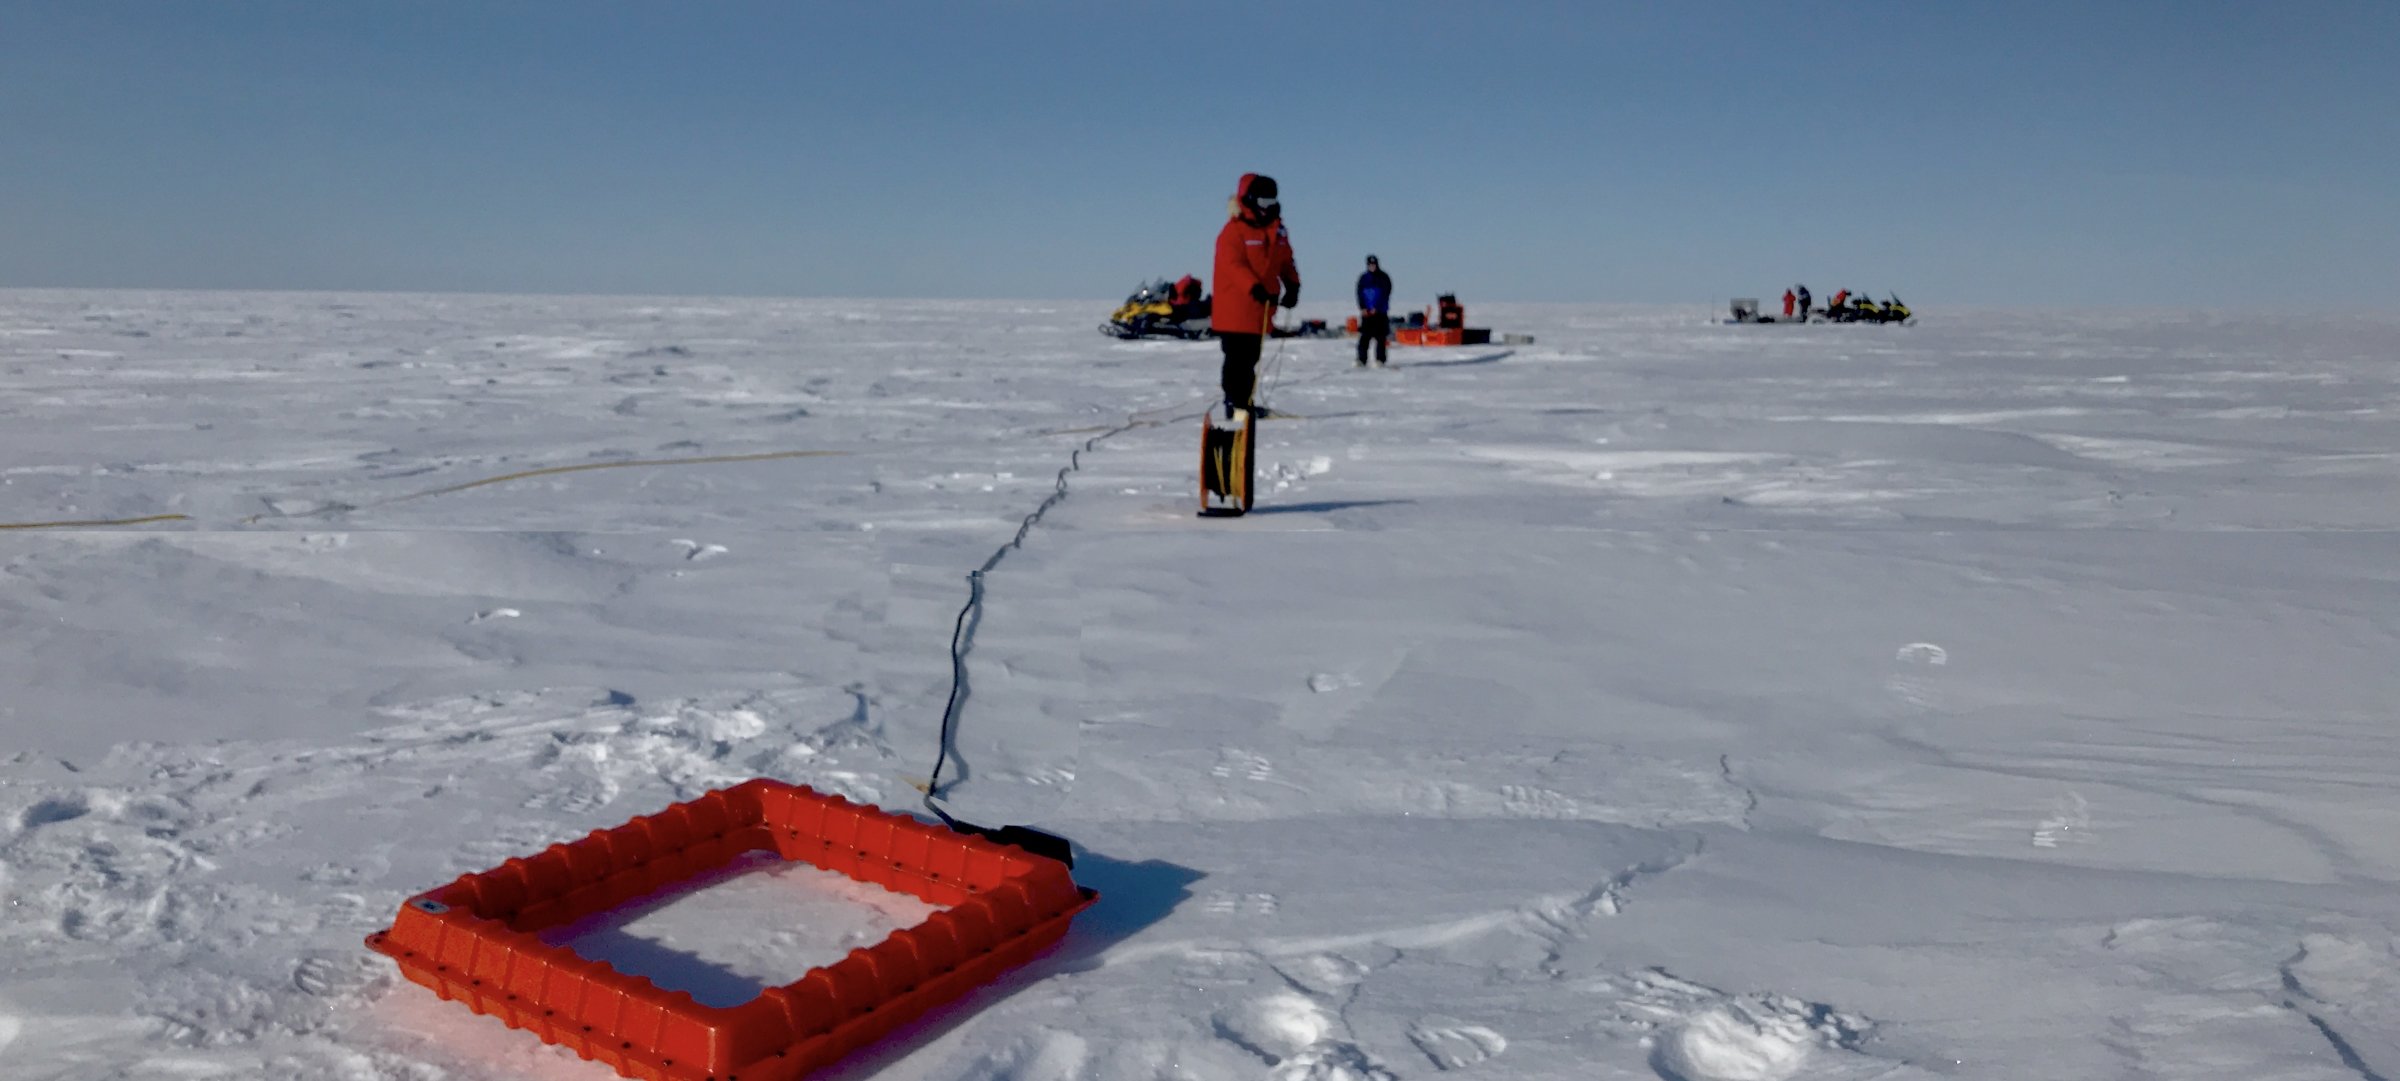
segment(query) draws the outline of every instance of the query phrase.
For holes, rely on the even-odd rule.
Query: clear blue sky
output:
[[[1320,301],[1341,297],[1365,252],[1380,253],[1406,301],[1444,289],[1474,300],[1709,301],[1809,285],[1899,292],[1913,303],[2395,306],[2400,284],[2400,2],[2351,2],[1479,3],[803,2],[0,0],[0,285],[1115,299],[1145,275],[1202,274],[1235,177],[1253,169],[1279,177],[1303,273]]]

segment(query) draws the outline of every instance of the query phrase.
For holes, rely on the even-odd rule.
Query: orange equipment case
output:
[[[405,976],[440,995],[643,1081],[795,1081],[1028,960],[1063,936],[1072,917],[1097,901],[1096,892],[1076,886],[1063,862],[801,786],[758,778],[459,879],[406,901],[390,929],[368,936],[367,946],[396,960]],[[711,873],[753,850],[765,850],[947,906],[926,920],[735,1007],[714,1007],[541,940],[537,934]]]
[[[1436,305],[1428,309],[1424,325],[1395,327],[1393,331],[1393,343],[1399,345],[1436,347],[1487,344],[1491,340],[1489,328],[1466,328],[1464,309],[1453,294],[1441,294]]]

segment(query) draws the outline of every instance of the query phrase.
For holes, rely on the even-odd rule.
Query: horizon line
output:
[[[535,290],[297,287],[19,285],[0,283],[0,295],[46,293],[184,294],[286,296],[349,296],[577,300],[704,300],[931,303],[1121,303],[1122,297],[963,296],[870,294],[792,294],[733,292],[697,293],[667,292],[560,292]],[[2400,308],[2277,305],[2231,306],[2147,304],[2115,304],[1995,303],[1988,300],[1954,305],[1937,299],[1931,303],[1944,310],[1986,312],[2027,311],[2104,313],[2208,313],[2254,315],[2332,315],[2400,317]],[[1596,306],[1673,308],[1704,303],[1697,300],[1627,300],[1623,299],[1533,300],[1474,298],[1469,303],[1556,307]],[[1741,293],[1704,302],[1712,313],[1725,308]],[[1763,293],[1757,298],[1764,304],[1771,298]]]

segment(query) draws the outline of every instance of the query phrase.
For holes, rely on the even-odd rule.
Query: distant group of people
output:
[[[1802,320],[1815,317],[1834,322],[1901,322],[1911,317],[1911,310],[1895,295],[1889,295],[1884,303],[1879,304],[1864,293],[1853,294],[1849,289],[1838,290],[1823,308],[1811,308],[1812,296],[1804,283],[1787,290],[1783,297],[1783,317],[1785,321]]]

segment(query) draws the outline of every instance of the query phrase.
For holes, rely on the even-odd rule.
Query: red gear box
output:
[[[1065,863],[796,785],[758,778],[446,884],[406,901],[390,929],[366,937],[367,946],[396,960],[405,976],[439,995],[645,1081],[795,1081],[1028,960],[1063,936],[1072,917],[1096,901],[1097,893],[1074,885]],[[926,920],[737,1006],[713,1007],[539,939],[537,934],[703,876],[759,849],[947,906]]]

